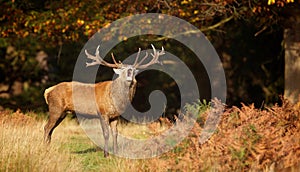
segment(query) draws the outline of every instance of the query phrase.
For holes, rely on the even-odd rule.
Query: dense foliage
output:
[[[275,35],[282,35],[283,29],[289,22],[290,10],[299,8],[299,3],[292,0],[269,0],[263,1],[253,0],[249,1],[215,0],[196,1],[192,0],[177,0],[173,1],[159,0],[155,1],[115,0],[110,1],[96,0],[55,1],[17,0],[5,1],[1,0],[0,25],[0,90],[1,102],[0,106],[14,108],[25,105],[27,109],[43,107],[43,89],[48,86],[64,80],[71,80],[74,64],[79,52],[87,40],[100,29],[119,18],[141,13],[162,13],[176,16],[189,22],[201,29],[213,43],[222,58],[228,81],[228,103],[233,104],[241,101],[261,103],[265,100],[269,102],[277,101],[278,94],[282,94],[283,84],[283,72],[282,49],[281,45],[282,37]],[[197,66],[193,66],[193,60],[186,57],[193,68],[197,70]],[[122,53],[130,53],[124,48]],[[240,73],[241,68],[245,71]],[[178,52],[182,51],[178,47]],[[108,78],[106,75],[101,77]]]

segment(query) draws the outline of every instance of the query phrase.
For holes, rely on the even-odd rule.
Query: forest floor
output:
[[[200,146],[197,139],[202,130],[202,125],[196,123],[188,136],[171,150],[159,156],[152,158],[135,160],[127,158],[123,158],[111,155],[107,158],[103,158],[103,151],[94,144],[86,135],[75,119],[67,118],[54,131],[51,144],[46,146],[43,142],[43,127],[46,122],[45,116],[31,112],[23,113],[19,111],[14,112],[7,110],[0,112],[0,171],[120,171],[297,171],[300,167],[300,104],[292,105],[285,101],[280,105],[276,105],[262,109],[257,109],[252,105],[247,106],[226,108],[217,129],[209,140]],[[163,124],[155,123],[148,125],[127,124],[123,123],[119,125],[120,132],[131,137],[138,139],[146,139],[158,134],[172,124],[164,120]],[[204,119],[207,115],[207,110],[199,115]]]

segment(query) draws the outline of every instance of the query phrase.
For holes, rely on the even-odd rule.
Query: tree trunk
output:
[[[288,23],[289,23],[284,31],[284,37],[285,59],[285,78],[284,93],[284,97],[293,103],[297,103],[300,99],[300,19],[299,15],[295,14],[299,14],[299,10],[292,12],[294,13],[290,19]]]

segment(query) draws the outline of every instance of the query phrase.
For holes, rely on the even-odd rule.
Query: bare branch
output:
[[[166,40],[170,38],[174,38],[178,37],[182,35],[195,34],[211,30],[213,30],[228,22],[234,18],[234,16],[231,16],[215,24],[208,27],[202,28],[199,30],[198,29],[185,31],[175,35],[170,35],[167,37],[161,37],[153,40],[153,39],[150,40],[155,41],[159,41]]]

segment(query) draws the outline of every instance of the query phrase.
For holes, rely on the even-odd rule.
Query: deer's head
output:
[[[113,68],[113,69],[115,73],[115,74],[119,75],[120,78],[124,78],[125,79],[126,77],[126,81],[130,82],[135,79],[135,77],[139,70],[135,68],[131,65],[122,65],[122,67],[120,68]]]
[[[86,66],[89,67],[87,66],[99,65],[103,65],[108,67],[112,67],[115,73],[121,78],[126,81],[131,82],[135,79],[136,74],[138,73],[138,69],[142,69],[146,68],[151,65],[157,63],[161,64],[162,63],[158,61],[158,57],[165,54],[163,46],[161,51],[157,51],[153,45],[151,43],[151,45],[153,49],[153,53],[151,53],[152,58],[148,63],[144,64],[142,64],[144,60],[148,57],[148,53],[146,52],[145,56],[139,61],[138,60],[140,56],[141,51],[140,47],[135,60],[134,64],[124,64],[120,62],[116,62],[115,58],[113,54],[111,54],[114,63],[115,64],[106,62],[99,54],[99,50],[100,44],[97,48],[96,51],[95,56],[89,54],[86,49],[85,51],[87,58],[93,60],[93,61],[89,63],[87,61]]]

